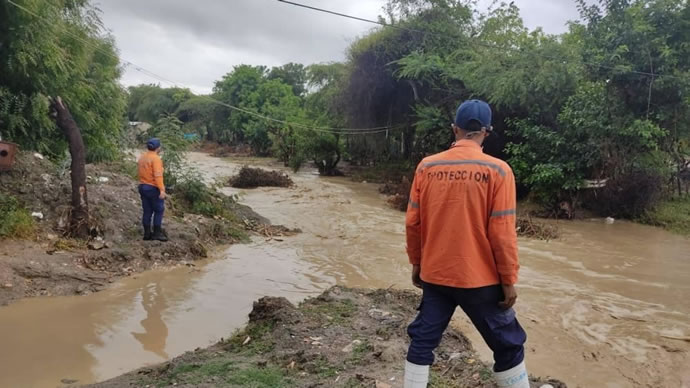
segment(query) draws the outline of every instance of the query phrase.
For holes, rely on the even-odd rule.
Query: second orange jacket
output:
[[[165,192],[165,189],[163,177],[164,172],[163,163],[159,155],[154,151],[148,151],[141,155],[138,161],[138,169],[139,181],[141,184],[145,184],[157,187],[161,192]]]
[[[461,140],[447,151],[425,158],[418,166],[412,186],[406,219],[407,250],[410,263],[421,265],[421,279],[428,283],[460,288],[475,288],[498,284],[516,284],[519,269],[516,227],[516,195],[514,174],[508,164],[485,154],[477,143],[470,140]]]

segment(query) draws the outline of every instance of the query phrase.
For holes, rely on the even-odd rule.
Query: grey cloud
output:
[[[567,22],[579,19],[579,14],[574,0],[517,0],[516,3],[521,10],[521,14],[526,25],[531,28],[542,27],[548,33],[561,33],[567,31]]]
[[[310,63],[343,60],[349,42],[370,30],[373,25],[299,8],[272,0],[203,0],[195,2],[184,0],[101,0],[97,5],[102,9],[104,22],[115,36],[122,58],[200,92],[209,92],[215,80],[219,79],[235,65],[243,63],[273,66],[291,62]],[[527,25],[531,27],[542,25],[547,32],[562,33],[566,21],[577,16],[572,0],[541,1],[517,0]],[[375,20],[386,0],[301,0],[305,3]],[[128,67],[123,79],[124,85],[158,82]]]

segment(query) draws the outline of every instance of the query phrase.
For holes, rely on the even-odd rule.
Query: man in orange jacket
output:
[[[519,268],[516,229],[516,193],[514,176],[508,164],[483,153],[482,144],[491,132],[491,110],[487,102],[470,99],[459,106],[452,128],[457,140],[449,150],[425,158],[418,166],[412,186],[406,219],[407,250],[412,269],[412,281],[415,286],[424,289],[418,315],[407,331],[411,339],[405,370],[405,388],[425,388],[428,382],[429,367],[434,361],[433,351],[439,344],[457,306],[463,309],[494,353],[494,369],[499,387],[530,388],[524,361],[524,345],[526,334],[518,322],[512,309],[517,297],[515,287]]]
[[[152,138],[147,143],[147,152],[141,155],[138,161],[139,191],[141,197],[143,212],[142,222],[144,230],[144,240],[150,240],[167,241],[167,237],[162,229],[162,223],[165,206],[166,192],[163,177],[163,163],[160,157],[161,147],[160,139]],[[153,234],[151,230],[151,222],[153,216]]]

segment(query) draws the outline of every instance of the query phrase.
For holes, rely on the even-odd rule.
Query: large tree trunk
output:
[[[70,225],[68,234],[73,237],[85,238],[89,237],[90,229],[87,193],[86,184],[86,175],[85,166],[86,162],[85,153],[85,148],[80,130],[69,111],[59,96],[52,101],[51,106],[54,118],[58,127],[62,130],[68,141],[71,158],[71,184],[72,192],[71,201],[72,209],[70,215]]]

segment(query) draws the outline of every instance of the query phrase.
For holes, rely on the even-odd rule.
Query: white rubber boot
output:
[[[427,365],[423,366],[414,364],[406,360],[405,368],[404,381],[404,388],[427,388],[429,377],[429,366]]]
[[[526,369],[524,361],[516,366],[506,371],[500,372],[495,372],[495,377],[499,388],[530,388],[529,379]]]

